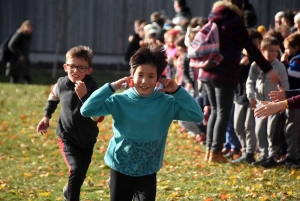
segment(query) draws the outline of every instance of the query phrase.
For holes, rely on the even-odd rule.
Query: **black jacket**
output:
[[[97,126],[97,122],[88,117],[83,117],[80,112],[80,109],[83,103],[98,87],[96,82],[93,77],[87,75],[83,80],[87,88],[87,94],[80,100],[74,89],[75,84],[69,80],[68,76],[63,77],[58,79],[56,88],[55,93],[58,97],[60,101],[52,101],[48,100],[48,102],[45,108],[45,116],[51,118],[52,113],[54,112],[56,108],[58,103],[61,102],[61,109],[59,117],[58,124],[56,130],[57,134],[61,139],[65,139],[69,140],[78,147],[83,148],[89,147],[94,145],[99,131]]]

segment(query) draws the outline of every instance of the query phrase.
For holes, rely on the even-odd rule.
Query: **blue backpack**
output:
[[[0,63],[4,63],[9,62],[12,57],[13,54],[12,53],[9,49],[8,46],[8,44],[12,36],[13,35],[9,35],[9,36],[5,38],[3,42],[1,43],[0,48]]]

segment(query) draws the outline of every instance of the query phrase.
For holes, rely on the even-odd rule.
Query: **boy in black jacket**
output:
[[[91,66],[93,56],[91,49],[85,46],[76,46],[68,51],[66,55],[66,62],[63,66],[68,75],[64,77],[59,78],[56,84],[52,86],[51,90],[45,110],[44,116],[38,125],[37,130],[38,133],[45,134],[49,125],[49,121],[59,102],[61,102],[61,109],[56,130],[58,137],[59,147],[63,157],[69,169],[69,174],[68,185],[63,188],[64,199],[72,201],[79,201],[80,193],[80,189],[83,182],[90,163],[93,152],[93,149],[98,133],[97,121],[103,120],[103,117],[88,118],[84,117],[80,114],[80,109],[83,103],[98,87],[96,82],[93,77],[90,76],[93,70]]]

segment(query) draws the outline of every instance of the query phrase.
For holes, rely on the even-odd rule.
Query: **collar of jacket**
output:
[[[218,1],[213,4],[212,11],[213,13],[219,11],[217,12],[223,11],[222,14],[224,11],[222,10],[225,10],[229,9],[235,13],[240,17],[244,16],[243,15],[243,14],[242,10],[241,10],[236,6],[230,2]]]

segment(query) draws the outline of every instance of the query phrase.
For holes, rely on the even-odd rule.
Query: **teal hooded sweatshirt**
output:
[[[152,174],[158,172],[162,165],[166,140],[170,124],[175,120],[198,122],[202,121],[203,117],[202,111],[197,102],[190,96],[186,90],[180,87],[174,94],[170,95],[158,91],[157,87],[151,94],[146,97],[141,97],[133,87],[121,93],[115,95],[109,84],[105,84],[91,95],[85,102],[81,108],[81,114],[86,117],[112,115],[113,121],[113,136],[110,141],[105,157],[105,161],[110,168],[129,176],[143,176]]]

